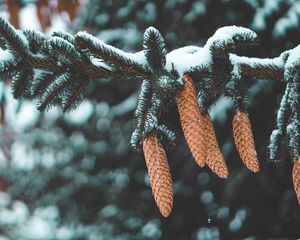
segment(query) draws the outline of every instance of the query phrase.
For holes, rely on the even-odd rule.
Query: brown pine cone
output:
[[[292,173],[294,189],[295,190],[299,205],[300,203],[300,159],[298,156],[296,160],[294,160],[293,173]]]
[[[193,82],[190,76],[186,75],[184,77],[185,82],[184,87],[179,96],[177,104],[180,117],[181,125],[187,143],[195,160],[200,167],[204,167],[205,164],[206,152],[204,140],[204,133],[201,120],[200,115],[195,87]]]
[[[37,15],[43,32],[45,32],[47,28],[51,26],[51,11],[50,4],[48,0],[41,0],[37,1]]]
[[[206,163],[211,170],[215,173],[221,178],[227,178],[229,174],[228,169],[223,156],[219,148],[219,146],[216,137],[214,128],[210,117],[208,112],[204,111],[201,115],[201,117],[203,124],[206,138],[205,139],[207,157],[206,158]]]
[[[157,136],[155,135],[149,135],[143,142],[143,149],[147,167],[151,185],[154,198],[159,209],[161,213],[164,217],[168,217],[172,210],[173,204],[173,186],[172,182],[171,175],[167,159],[166,154]]]
[[[237,149],[242,160],[247,168],[254,172],[258,172],[260,170],[259,163],[257,158],[257,154],[255,148],[254,139],[251,127],[251,124],[247,113],[245,112],[237,111],[234,117],[233,122],[233,129],[234,141]]]
[[[20,22],[19,15],[21,8],[21,2],[9,0],[6,0],[6,2],[9,14],[10,14],[10,21],[13,26],[18,29],[20,28]]]

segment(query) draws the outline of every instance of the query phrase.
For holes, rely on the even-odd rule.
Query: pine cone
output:
[[[157,205],[162,215],[166,217],[170,215],[173,205],[173,187],[172,182],[171,175],[167,159],[166,154],[159,140],[156,135],[149,135],[143,142],[143,149],[149,176],[153,194]]]
[[[258,172],[260,170],[259,163],[257,158],[257,154],[255,148],[254,140],[250,121],[247,113],[245,112],[237,111],[234,117],[233,122],[233,132],[235,144],[241,158],[247,168],[254,172]]]
[[[201,114],[201,117],[203,124],[205,132],[206,140],[205,144],[206,144],[207,153],[206,162],[209,168],[214,172],[221,178],[227,178],[229,173],[225,161],[221,152],[219,148],[214,129],[211,119],[209,115],[206,111],[203,111],[203,114]]]
[[[300,203],[300,160],[298,156],[297,160],[294,161],[293,172],[292,177],[293,175],[293,179],[294,189],[295,190],[297,197],[299,205]]]
[[[195,87],[193,82],[190,76],[186,75],[184,77],[185,82],[184,87],[179,96],[178,103],[177,101],[181,124],[185,138],[193,156],[197,163],[200,167],[204,167],[205,164],[206,152],[204,140],[204,133],[200,115]]]

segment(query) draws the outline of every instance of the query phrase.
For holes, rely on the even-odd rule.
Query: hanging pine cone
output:
[[[206,152],[204,140],[204,133],[201,120],[200,115],[195,87],[193,81],[190,76],[186,75],[184,77],[184,83],[185,81],[184,87],[179,96],[178,103],[177,101],[181,124],[185,138],[193,156],[195,160],[200,167],[204,167],[205,164]]]
[[[297,197],[299,205],[300,203],[300,160],[298,156],[296,160],[294,160],[293,173],[292,175],[293,177],[294,190],[295,190]]]
[[[203,109],[201,116],[201,120],[203,123],[204,131],[205,129],[206,143],[205,141],[207,152],[206,163],[210,169],[214,172],[221,178],[227,178],[229,173],[223,156],[219,148],[214,129],[211,119],[208,112],[204,110]]]
[[[260,169],[259,163],[257,158],[257,154],[255,148],[254,139],[251,127],[251,124],[247,112],[237,111],[234,117],[233,122],[233,130],[234,140],[236,147],[243,162],[248,169],[254,172],[258,172]]]
[[[170,215],[173,205],[173,187],[172,182],[171,175],[167,159],[166,154],[157,136],[155,135],[149,135],[143,142],[143,149],[147,167],[151,185],[154,198],[159,209],[162,215],[166,217]]]

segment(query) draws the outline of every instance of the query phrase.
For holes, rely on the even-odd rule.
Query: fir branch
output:
[[[205,46],[207,48],[211,51],[214,57],[223,57],[233,51],[241,50],[242,49],[257,46],[258,44],[258,39],[256,33],[249,29],[240,27],[232,26],[224,27],[217,30],[215,34],[208,40]]]
[[[34,80],[31,85],[31,95],[37,97],[43,94],[46,90],[49,85],[56,79],[59,74],[63,74],[61,73],[55,73],[44,71],[45,72],[41,72]]]
[[[24,35],[27,39],[29,46],[30,51],[35,54],[39,52],[42,53],[48,53],[48,49],[46,44],[47,38],[43,33],[33,30],[24,30],[23,33]]]
[[[153,27],[150,27],[145,31],[144,36],[144,40],[143,45],[144,51],[147,61],[152,69],[153,72],[158,73],[162,72],[166,64],[166,56],[167,52],[164,40],[159,31]]]
[[[288,83],[284,94],[281,100],[279,110],[278,108],[277,118],[276,129],[273,130],[270,139],[270,143],[268,147],[270,152],[270,160],[273,161],[278,161],[281,157],[282,146],[282,142],[286,134],[286,129],[290,119],[291,111],[289,104],[289,97],[292,86],[292,84]]]
[[[130,142],[131,146],[135,149],[137,149],[140,145],[142,138],[143,126],[144,126],[146,114],[149,108],[151,97],[153,92],[152,92],[150,80],[146,79],[142,81],[141,89],[140,94],[139,94],[137,106],[134,114],[136,118],[137,124],[136,128],[132,134]]]
[[[149,77],[150,73],[148,69],[144,66],[133,60],[125,56],[125,52],[121,50],[115,48],[88,34],[84,32],[78,32],[75,37],[75,42],[78,49],[84,53],[86,53],[85,49],[86,50],[95,57],[101,59],[109,66],[116,70],[128,71],[133,76]]]
[[[19,71],[21,72],[13,76],[13,79],[11,85],[13,97],[16,99],[20,97],[27,91],[30,85],[30,83],[33,79],[33,70],[31,69],[25,69],[27,70]]]
[[[4,79],[9,78],[7,77],[12,77],[13,75],[19,71],[22,66],[23,65],[21,61],[13,59],[9,60],[6,60],[1,63],[0,70],[0,76]]]
[[[169,142],[174,143],[175,143],[177,136],[176,138],[176,133],[168,128],[166,125],[162,124],[158,126],[158,129],[162,136],[163,137],[165,137]]]
[[[52,34],[53,37],[57,37],[61,38],[74,45],[75,45],[75,37],[72,35],[66,32],[62,31],[54,31]]]
[[[64,112],[69,111],[76,108],[81,102],[84,94],[87,90],[88,86],[92,85],[91,84],[91,80],[89,79],[82,78],[82,76],[78,76],[78,78],[75,78],[75,81],[72,81],[70,85],[66,88],[64,95],[62,99],[62,104],[63,110]]]
[[[67,41],[59,37],[52,37],[48,40],[48,44],[52,51],[54,51],[59,57],[59,59],[63,59],[61,61],[63,64],[66,60],[70,62],[65,64],[69,65],[72,63],[76,65],[76,67],[80,67],[80,69],[83,69],[84,67],[83,63],[82,65],[82,60],[81,56],[77,51],[73,45]]]
[[[272,64],[268,63],[264,65],[263,66],[260,62],[259,64],[255,64],[255,66],[245,63],[244,63],[240,65],[244,76],[258,79],[263,79],[272,80],[283,81],[283,69],[282,67],[275,64]]]
[[[300,120],[295,118],[292,121],[288,126],[287,128],[287,132],[289,136],[289,145],[290,151],[292,158],[298,157],[300,154]]]
[[[14,52],[20,55],[25,57],[28,49],[29,48],[28,43],[25,39],[24,35],[19,31],[17,30],[10,24],[6,21],[4,19],[0,18],[0,35],[8,44],[6,44],[7,49],[9,49]]]
[[[40,111],[44,111],[45,109],[49,108],[53,105],[55,105],[57,100],[61,98],[62,98],[63,92],[65,87],[68,85],[71,78],[71,74],[68,72],[66,72],[57,77],[47,88],[43,94],[41,96],[38,104],[38,108]]]

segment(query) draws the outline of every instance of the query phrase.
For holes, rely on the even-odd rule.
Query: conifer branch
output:
[[[150,66],[155,73],[159,73],[162,72],[166,64],[166,58],[167,52],[164,40],[159,31],[153,27],[149,27],[145,32],[144,35],[144,39],[143,46],[146,58]]]
[[[283,139],[287,138],[290,157],[299,159],[300,149],[300,46],[282,53],[279,57],[270,59],[251,58],[237,55],[240,50],[258,45],[257,35],[249,29],[234,26],[221,28],[201,47],[189,46],[167,53],[165,40],[157,29],[150,27],[144,32],[143,51],[135,53],[128,53],[107,44],[95,37],[84,32],[79,32],[74,36],[65,32],[57,31],[50,37],[38,32],[30,30],[19,31],[0,17],[0,47],[2,48],[0,62],[0,77],[11,78],[14,98],[19,98],[23,96],[38,98],[38,109],[42,111],[56,104],[61,104],[64,112],[77,108],[87,90],[96,80],[107,78],[112,79],[121,78],[126,80],[139,79],[142,83],[135,114],[137,124],[131,138],[131,146],[138,150],[143,144],[147,162],[153,154],[159,154],[161,159],[155,159],[163,162],[166,176],[168,168],[164,151],[159,138],[164,137],[173,144],[177,135],[162,120],[162,111],[168,113],[169,106],[177,104],[182,128],[191,151],[198,164],[202,167],[206,164],[222,178],[228,177],[228,170],[218,145],[213,125],[208,112],[209,107],[224,93],[236,103],[238,112],[233,122],[235,140],[240,156],[248,168],[255,172],[259,170],[249,118],[246,112],[248,91],[251,80],[260,79],[280,81],[287,84],[278,112],[276,129],[272,133],[269,147],[271,160],[278,160],[281,155]],[[167,217],[172,207],[172,189],[166,186],[169,198],[166,210],[159,196],[159,190],[154,190],[156,200],[163,214]],[[297,171],[295,190],[299,192]],[[207,143],[203,140],[207,138]]]

